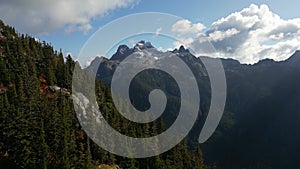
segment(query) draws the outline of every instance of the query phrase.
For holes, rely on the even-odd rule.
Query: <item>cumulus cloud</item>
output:
[[[210,42],[215,48],[217,54],[221,57],[236,59],[243,63],[248,63],[253,64],[263,59],[268,58],[278,61],[287,59],[290,56],[300,47],[300,18],[285,20],[278,15],[272,12],[267,5],[262,5],[258,6],[253,4],[248,7],[238,12],[233,13],[226,17],[220,19],[215,22],[204,32],[195,32],[195,36],[198,36],[188,45],[197,51],[203,50],[203,46],[207,46]],[[205,53],[213,52],[210,47],[210,51]],[[185,32],[182,29],[181,32]]]
[[[172,27],[172,31],[177,33],[180,34],[192,34],[197,33],[203,30],[204,28],[205,30],[205,26],[204,25],[200,23],[192,24],[190,21],[186,20],[180,20],[176,22]]]
[[[237,30],[238,29],[232,28],[230,29],[229,29],[225,31],[218,31],[220,30],[214,31],[208,34],[209,39],[216,42],[219,41],[221,41],[227,38],[229,38],[241,32]]]
[[[6,23],[15,27],[23,32],[31,34],[41,34],[50,33],[60,28],[66,27],[66,32],[80,31],[84,32],[89,31],[92,27],[90,23],[92,19],[96,18],[96,17],[105,15],[108,12],[117,8],[122,8],[131,6],[138,2],[135,0],[84,0],[86,1],[78,0],[54,0],[50,1],[44,0],[11,0],[7,1],[0,1],[0,15],[2,20]]]

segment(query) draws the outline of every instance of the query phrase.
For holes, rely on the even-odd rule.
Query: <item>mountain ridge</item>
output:
[[[104,58],[108,60],[121,62],[124,59],[135,52],[140,51],[146,49],[154,49],[158,51],[158,49],[154,47],[151,43],[151,42],[143,40],[141,40],[137,43],[131,48],[124,44],[120,45],[119,46],[115,53],[109,58],[107,58],[102,56],[99,58]],[[268,62],[272,62],[279,63],[288,62],[292,59],[294,63],[296,59],[298,63],[299,61],[300,63],[300,50],[296,50],[290,57],[285,60],[280,61],[276,61],[273,59],[266,58],[260,60],[256,63],[251,64],[243,63],[239,63],[241,62],[236,59],[230,58],[223,58],[221,57],[216,59],[221,59],[221,60],[226,62],[227,61],[237,62],[242,65],[256,65]],[[159,51],[163,53],[169,52],[175,54],[187,55],[191,55],[197,58],[205,57],[209,58],[213,58],[214,57],[206,56],[196,56],[190,52],[190,50],[185,48],[182,44],[179,48],[174,48],[173,50],[165,51]],[[91,63],[95,60],[98,56],[93,59]],[[90,65],[86,66],[89,67]]]
[[[296,150],[300,150],[300,136],[296,133],[300,132],[299,116],[300,108],[299,104],[297,103],[300,99],[300,80],[298,80],[300,75],[300,51],[296,51],[291,57],[284,61],[275,61],[271,59],[264,59],[253,65],[247,64],[242,64],[238,61],[233,59],[221,59],[225,72],[227,83],[227,98],[225,110],[222,120],[212,137],[205,143],[201,145],[203,152],[205,161],[212,165],[216,162],[218,168],[225,169],[256,168],[262,165],[264,169],[268,168],[277,169],[294,168],[300,165],[300,160]],[[164,119],[172,119],[165,121],[168,126],[172,125],[172,120],[176,119],[176,105],[180,105],[178,101],[179,96],[177,92],[176,82],[172,82],[169,77],[158,72],[144,71],[138,75],[131,83],[132,87],[129,92],[132,100],[137,109],[142,109],[149,108],[149,104],[147,98],[148,94],[151,89],[160,88],[165,92],[171,105],[167,106],[165,112],[170,112],[162,115]],[[183,48],[181,48],[182,53],[178,53],[179,49],[170,51],[170,54],[176,54],[187,64],[194,74],[199,87],[201,99],[200,106],[199,117],[188,137],[191,145],[197,144],[197,139],[206,118],[210,104],[211,95],[209,78],[206,73],[205,67],[201,61],[201,57],[197,57],[188,52]],[[109,86],[112,76],[120,61],[105,59],[97,72],[97,76],[105,85]],[[156,79],[157,83],[153,83]]]

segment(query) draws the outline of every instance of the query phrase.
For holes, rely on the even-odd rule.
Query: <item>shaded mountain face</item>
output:
[[[205,160],[209,163],[216,162],[218,167],[226,169],[251,168],[297,168],[300,164],[300,157],[298,153],[300,150],[300,87],[300,52],[296,51],[287,61],[277,62],[267,59],[253,65],[244,65],[235,60],[229,59],[222,59],[227,81],[227,99],[224,116],[215,133],[206,143],[202,144],[202,148]],[[180,92],[176,83],[170,76],[159,71],[155,72],[150,70],[139,73],[131,83],[130,91],[130,98],[137,109],[142,110],[149,108],[148,95],[150,91],[156,88],[160,88],[166,93],[168,100],[168,104],[164,113],[163,117],[169,127],[176,118],[178,112],[180,96]],[[200,132],[206,117],[210,104],[210,82],[201,59],[194,56],[183,46],[171,52],[180,57],[190,68],[196,77],[201,96],[199,118],[189,136],[191,145],[197,144],[197,138]],[[138,44],[133,48],[122,45],[110,60],[105,58],[97,72],[97,77],[109,86],[114,71],[122,60],[135,52],[142,52],[150,46],[154,52],[159,52],[148,43],[143,42]],[[91,64],[89,69],[95,65]],[[159,54],[163,55],[164,51]]]
[[[133,50],[128,47],[129,46],[124,45],[120,45],[117,50],[117,51],[111,58],[111,60],[120,60],[118,61],[122,60],[129,55],[133,53]]]
[[[299,165],[299,157],[297,153],[300,147],[300,138],[298,134],[300,130],[299,118],[300,113],[299,98],[299,87],[300,83],[299,79],[300,71],[299,66],[300,56],[298,51],[289,59],[282,62],[275,62],[271,60],[264,60],[254,65],[241,65],[223,61],[226,73],[228,89],[228,94],[225,112],[223,120],[215,134],[209,141],[202,146],[208,160],[215,159],[225,168],[294,168]]]

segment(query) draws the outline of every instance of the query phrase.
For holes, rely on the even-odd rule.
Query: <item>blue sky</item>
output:
[[[255,4],[259,6],[262,4],[266,4],[271,12],[278,15],[284,20],[296,18],[300,18],[299,6],[300,2],[295,0],[280,1],[268,0],[244,1],[246,0],[232,0],[228,1],[220,0],[133,0],[97,0],[99,1],[88,0],[86,4],[79,4],[83,1],[77,1],[67,0],[63,2],[56,0],[50,2],[34,0],[27,1],[16,2],[14,1],[0,2],[0,18],[5,22],[17,28],[20,32],[32,35],[43,41],[50,42],[58,51],[61,47],[65,53],[70,52],[75,58],[89,37],[101,27],[121,17],[132,14],[146,12],[160,12],[172,14],[188,20],[193,24],[199,23],[204,24],[207,30],[212,30],[212,23],[217,21],[222,18],[230,15],[235,12],[239,12],[245,8],[249,8],[250,4]],[[260,44],[268,44],[269,40],[265,40]],[[264,53],[266,49],[261,49],[261,52]],[[252,56],[261,59],[264,57]],[[237,56],[232,58],[240,60]],[[215,45],[217,46],[220,44],[216,42]],[[158,48],[163,44],[158,44]],[[164,48],[169,47],[165,44]],[[252,59],[251,62],[257,61]],[[96,6],[104,6],[98,8]],[[215,30],[220,28],[213,28]],[[241,32],[239,29],[237,32]],[[227,46],[227,49],[231,48]],[[246,59],[244,62],[248,62]]]
[[[97,18],[92,21],[93,29],[88,32],[88,34],[84,34],[83,32],[65,33],[63,28],[52,33],[48,35],[42,36],[37,36],[42,40],[49,42],[56,47],[56,49],[62,48],[66,52],[70,52],[74,55],[77,55],[84,44],[89,37],[91,35],[102,26],[120,17],[131,14],[145,12],[160,12],[173,14],[187,19],[193,22],[200,22],[206,25],[209,25],[213,22],[219,19],[228,15],[233,12],[238,11],[248,6],[253,3],[258,4],[268,4],[271,9],[275,12],[279,14],[283,18],[289,18],[300,17],[299,8],[295,5],[290,4],[300,4],[300,2],[295,0],[293,1],[267,1],[263,0],[255,1],[231,0],[230,2],[222,0],[188,0],[190,1],[182,0],[142,0],[132,7],[118,9],[111,11],[105,16]]]

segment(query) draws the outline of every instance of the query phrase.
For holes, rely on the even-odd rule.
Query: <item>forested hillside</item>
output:
[[[72,73],[75,63],[70,56],[64,57],[61,51],[55,51],[52,46],[45,42],[40,42],[34,38],[27,35],[18,34],[12,27],[7,26],[0,21],[0,133],[0,168],[15,168],[17,165],[19,168],[40,169],[53,168],[69,169],[67,168],[89,169],[97,167],[112,167],[117,164],[122,168],[140,168],[144,169],[151,168],[167,168],[174,169],[191,168],[204,169],[201,150],[199,146],[193,149],[187,148],[187,141],[185,140],[170,151],[159,156],[143,159],[132,159],[116,156],[105,151],[92,142],[81,128],[74,111],[71,90]],[[124,134],[137,136],[141,135],[145,136],[157,133],[164,129],[164,124],[162,120],[158,123],[147,125],[129,124],[127,120],[122,120],[113,105],[109,89],[97,81],[96,86],[99,106],[108,122],[115,128],[123,131]],[[134,130],[127,130],[128,125],[133,125]]]

